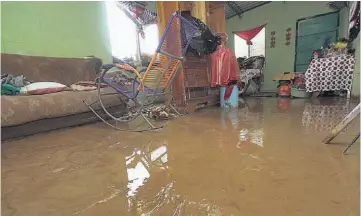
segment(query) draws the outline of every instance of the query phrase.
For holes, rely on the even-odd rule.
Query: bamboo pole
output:
[[[323,141],[325,144],[329,144],[332,140],[346,128],[350,122],[354,119],[360,114],[360,110],[361,104],[359,104],[341,121],[331,132]]]

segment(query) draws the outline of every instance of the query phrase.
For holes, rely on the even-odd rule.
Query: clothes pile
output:
[[[30,84],[32,83],[26,79],[25,76],[21,75],[22,76],[14,76],[10,74],[3,74],[5,75],[1,75],[1,95],[16,95],[20,93],[21,88]]]
[[[197,27],[198,30],[190,43],[190,44],[187,51],[191,52],[197,56],[202,56],[205,54],[210,54],[216,51],[219,44],[220,46],[221,42],[221,37],[218,35],[213,33],[207,25],[197,18],[191,16],[189,11],[182,11],[180,15]],[[186,37],[186,35],[183,31],[187,31],[185,29],[181,29],[182,33],[182,37]]]

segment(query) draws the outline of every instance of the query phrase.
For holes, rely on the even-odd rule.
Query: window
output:
[[[142,54],[144,54],[153,55],[158,45],[159,41],[159,36],[158,28],[157,24],[151,24],[153,25],[149,25],[144,28],[145,38],[144,40],[141,36],[140,39],[140,49]]]
[[[236,35],[234,35],[235,53],[237,58],[238,57],[246,57],[257,56],[261,55],[265,56],[265,28],[264,28],[251,40],[253,44],[252,46],[251,44],[250,51],[250,56],[248,56],[248,46],[245,40]]]
[[[110,1],[106,1],[106,5],[108,25],[109,32],[110,38],[110,42],[113,56],[120,59],[127,58],[132,58],[136,57],[137,49],[136,36],[137,38],[136,28],[135,24],[123,11],[119,9],[115,2]],[[140,45],[141,53],[148,54],[153,54],[158,44],[159,39],[158,36],[158,28],[156,24],[155,24],[144,27],[145,39],[140,36]]]
[[[129,19],[124,12],[117,7],[116,2],[106,1],[106,5],[108,25],[109,32],[110,38],[110,42],[112,51],[112,55],[120,59],[126,58],[135,57],[136,53],[136,39],[135,41],[136,33],[136,27],[132,20]]]

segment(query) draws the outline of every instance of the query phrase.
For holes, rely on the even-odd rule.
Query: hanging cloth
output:
[[[265,24],[262,25],[257,27],[249,30],[244,31],[232,32],[235,34],[245,40],[246,40],[247,44],[248,45],[252,45],[252,44],[251,40],[267,25]]]
[[[223,45],[219,45],[216,51],[210,55],[211,65],[211,87],[222,86],[226,86],[231,87],[230,83],[236,83],[240,78],[240,71],[238,63],[235,55],[233,51]],[[225,95],[225,99],[228,99],[232,91],[228,92],[228,90]]]
[[[350,43],[355,39],[356,39],[360,31],[360,2],[358,1],[356,2],[352,2],[350,6],[349,17],[349,43]]]

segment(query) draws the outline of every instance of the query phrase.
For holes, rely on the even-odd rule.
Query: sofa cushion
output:
[[[1,119],[2,127],[7,126],[12,126],[22,124],[33,121],[46,118],[51,118],[65,116],[89,111],[89,108],[82,102],[84,101],[89,104],[95,102],[98,98],[98,90],[92,90],[94,91],[75,92],[67,91],[43,95],[19,96],[1,96]],[[114,94],[102,97],[104,105],[108,107],[124,104],[119,94]],[[101,89],[101,93],[109,93],[116,92],[111,88],[108,87]],[[101,109],[100,105],[97,103],[92,106],[96,109]]]
[[[96,74],[100,72],[102,63],[101,59],[92,57],[93,58],[56,58],[52,57],[30,56],[11,54],[1,54],[1,70],[2,74],[11,74],[17,76],[24,75],[29,81],[38,82],[57,82],[69,86],[79,81],[94,81]]]

